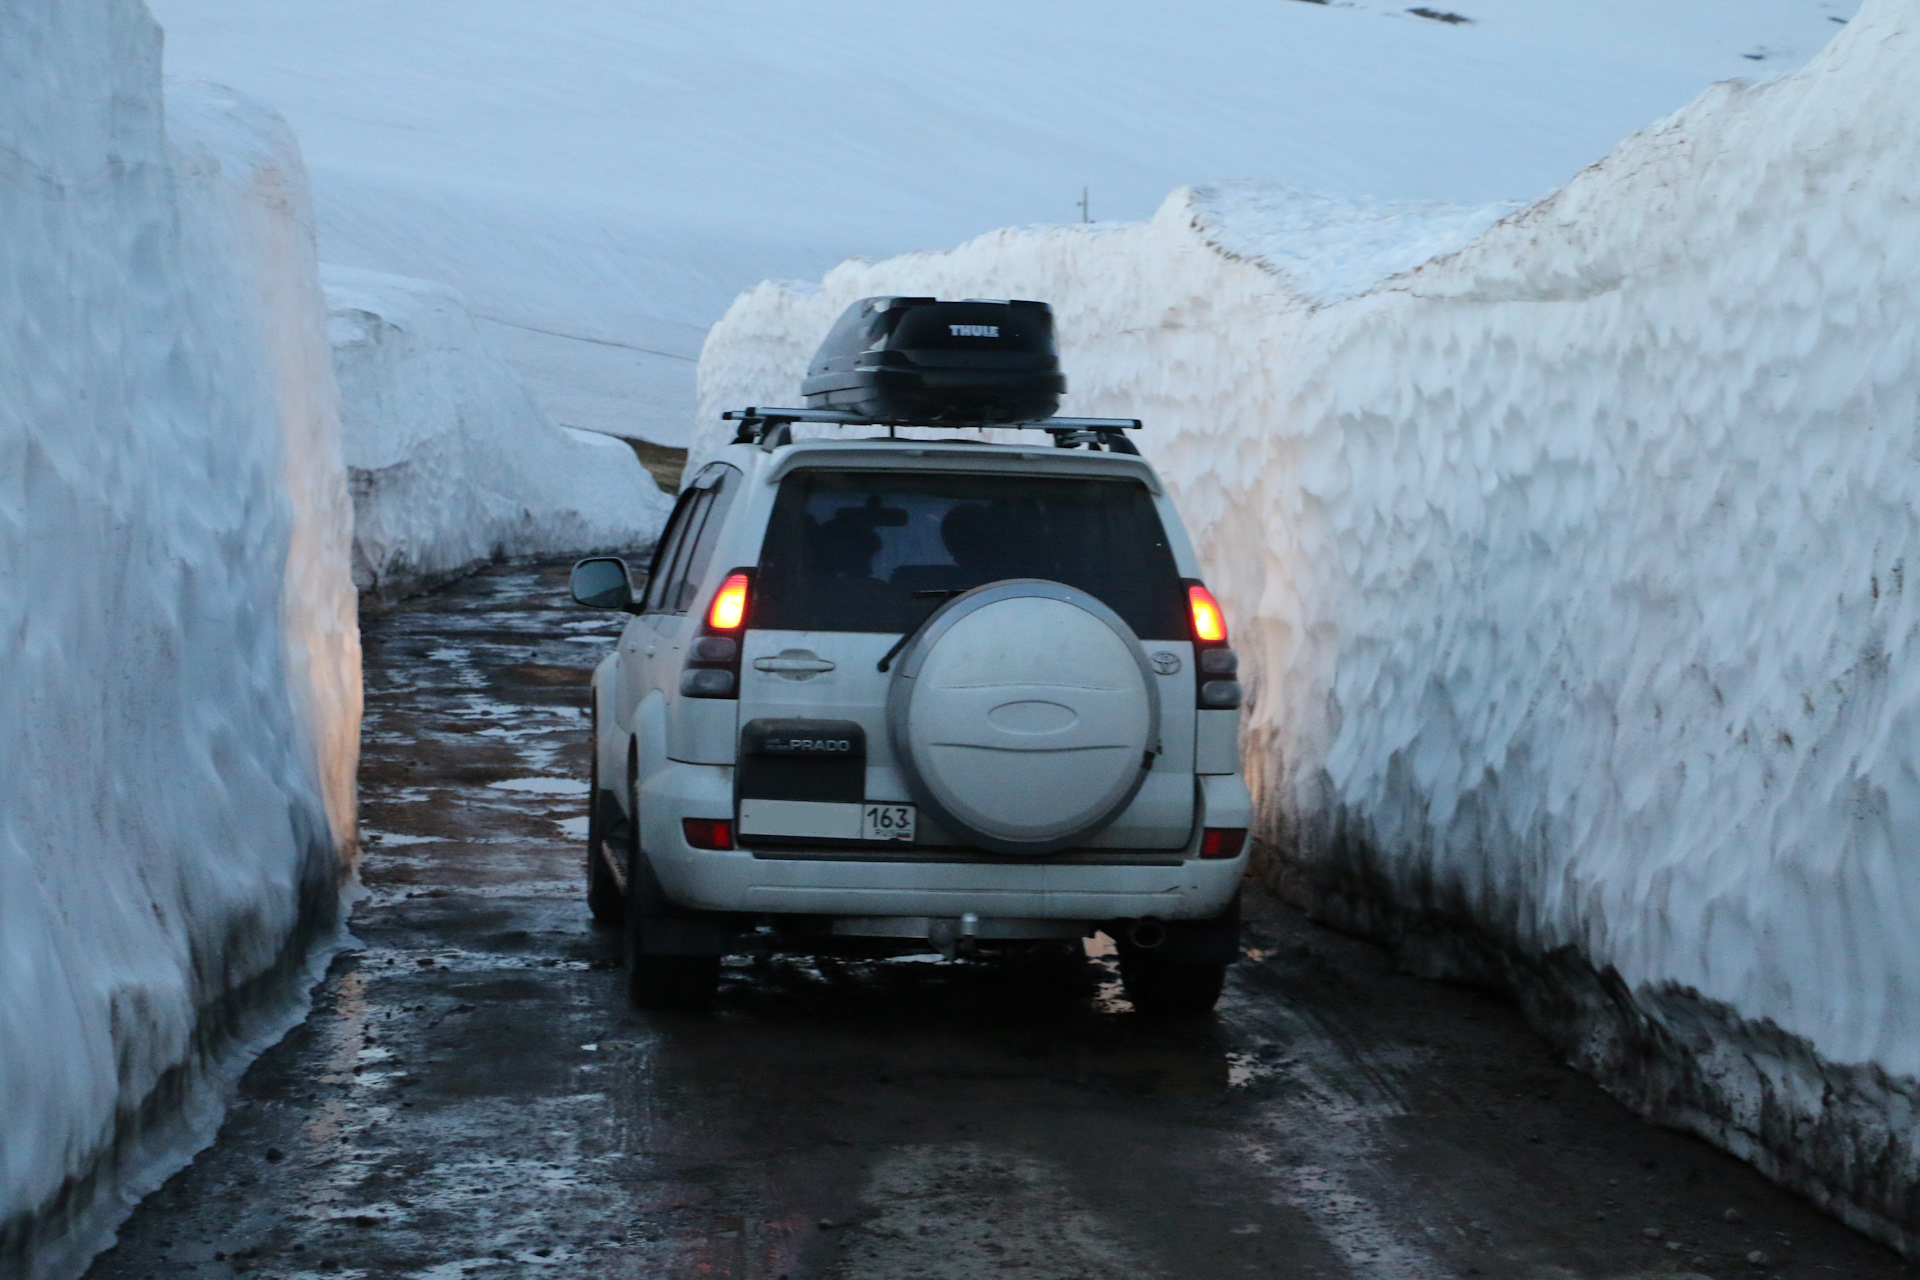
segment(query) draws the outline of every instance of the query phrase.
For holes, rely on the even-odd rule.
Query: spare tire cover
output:
[[[1138,638],[1115,612],[1083,590],[1046,580],[1010,579],[976,588],[942,605],[903,649],[889,687],[888,724],[895,757],[917,802],[958,835],[995,852],[1038,855],[1078,843],[1110,823],[1135,796],[1160,745],[1157,686]]]

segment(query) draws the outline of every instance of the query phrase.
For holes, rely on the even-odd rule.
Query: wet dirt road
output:
[[[1400,976],[1375,948],[1315,928],[1271,901],[1254,901],[1247,948],[1215,1020],[1186,1028],[1144,1024],[1125,1006],[1104,963],[731,963],[715,1015],[634,1015],[622,1003],[614,937],[589,925],[581,895],[587,676],[618,624],[564,604],[564,567],[498,569],[365,622],[368,702],[362,793],[368,896],[306,1022],[252,1068],[217,1143],[140,1207],[91,1277],[543,1277],[942,1280],[1194,1277],[1594,1280],[1647,1276],[1887,1278],[1912,1274],[1897,1260],[1696,1141],[1644,1125],[1557,1061],[1497,1000]]]

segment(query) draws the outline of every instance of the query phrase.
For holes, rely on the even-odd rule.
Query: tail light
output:
[[[1188,605],[1197,671],[1195,689],[1197,707],[1209,710],[1235,710],[1243,703],[1243,690],[1237,679],[1238,657],[1227,644],[1227,629],[1223,613],[1216,599],[1204,584],[1189,579],[1186,584]]]
[[[733,825],[730,819],[684,818],[682,822],[684,836],[688,844],[695,849],[724,851],[733,849]]]
[[[1227,631],[1223,613],[1210,591],[1202,584],[1195,582],[1188,586],[1188,599],[1194,639],[1203,644],[1225,644],[1227,640]]]
[[[707,614],[707,626],[713,632],[732,632],[741,628],[746,618],[750,587],[750,577],[746,572],[736,571],[727,578],[713,599]]]
[[[748,569],[736,569],[727,576],[709,604],[701,631],[690,643],[686,667],[681,676],[681,694],[691,698],[728,699],[737,698],[740,678],[742,637],[750,603],[752,574]]]
[[[1232,859],[1239,855],[1245,844],[1247,830],[1236,828],[1208,828],[1203,831],[1199,856],[1204,859]]]

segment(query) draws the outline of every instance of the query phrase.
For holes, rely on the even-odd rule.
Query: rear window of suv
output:
[[[1113,608],[1142,639],[1182,639],[1187,635],[1182,586],[1165,531],[1146,486],[1135,480],[980,474],[808,469],[791,474],[782,484],[766,535],[753,592],[754,628],[899,634],[912,629],[949,595],[1006,578],[1046,578],[1083,589]]]

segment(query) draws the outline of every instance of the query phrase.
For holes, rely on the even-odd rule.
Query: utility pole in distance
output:
[[[1079,202],[1082,215],[1082,223],[1090,223],[1089,204],[1089,195],[1088,188],[1083,185],[1083,192],[1081,201]]]

